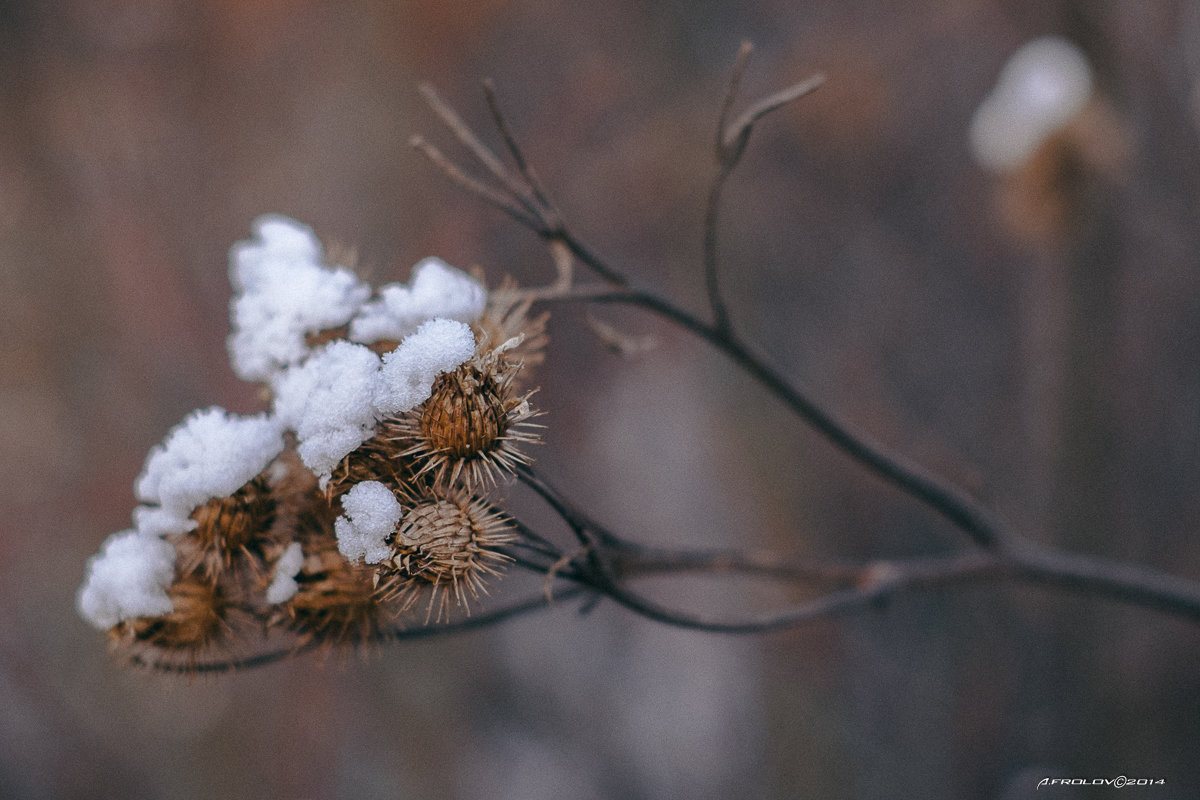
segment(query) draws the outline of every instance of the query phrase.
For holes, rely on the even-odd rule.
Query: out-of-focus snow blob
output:
[[[158,616],[171,613],[173,605],[165,590],[174,578],[175,549],[170,543],[158,537],[142,534],[134,529],[110,535],[98,554],[89,559],[84,582],[77,595],[77,607],[83,618],[99,629],[108,629],[124,620],[144,616]]]
[[[341,500],[345,514],[335,520],[335,530],[339,551],[352,563],[363,559],[369,564],[379,563],[391,555],[391,550],[386,541],[402,517],[402,508],[389,488],[378,481],[364,481],[355,485]]]
[[[296,363],[308,354],[305,335],[347,324],[371,294],[371,288],[346,269],[325,267],[320,243],[309,228],[282,216],[267,214],[254,222],[255,238],[235,245],[230,252],[230,276],[235,292],[231,305],[232,330],[228,344],[233,370],[244,380],[269,381],[282,367]]]
[[[413,333],[428,319],[443,318],[466,323],[476,322],[482,315],[487,301],[487,290],[478,282],[465,273],[432,256],[419,262],[413,269],[409,285],[394,283],[381,287],[378,299],[365,303],[350,324],[349,334],[352,340],[369,343],[387,339],[399,341]]]
[[[970,141],[973,157],[982,167],[1001,172],[1013,170],[1028,160],[1047,137],[1064,127],[1084,108],[1092,93],[1092,70],[1082,50],[1076,45],[1062,37],[1048,36],[1031,40],[1016,51],[1004,67],[993,90],[977,110],[970,125]]]
[[[154,535],[185,532],[197,526],[189,516],[200,505],[211,499],[231,495],[266,468],[285,446],[278,421],[261,414],[252,416],[231,415],[219,406],[193,412],[174,428],[161,444],[152,449],[135,484],[135,494],[142,503],[152,504],[135,509],[136,527],[143,533]]]
[[[302,568],[304,561],[302,546],[299,542],[292,541],[274,565],[273,577],[265,596],[268,603],[275,604],[283,603],[289,600],[297,593],[299,586],[295,578]]]

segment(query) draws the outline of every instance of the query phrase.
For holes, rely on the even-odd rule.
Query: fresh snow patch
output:
[[[391,555],[391,550],[386,541],[402,517],[402,507],[389,488],[376,480],[357,483],[341,500],[344,515],[335,520],[335,531],[340,552],[352,563],[363,559],[369,564],[379,563]]]
[[[145,616],[160,616],[172,612],[173,605],[165,590],[172,582],[174,574],[175,550],[171,544],[160,538],[143,534],[135,530],[127,530],[112,535],[106,540],[99,553],[89,560],[84,581],[77,596],[77,607],[84,619],[99,629],[108,629],[124,620]]]
[[[446,319],[434,319],[423,323],[416,332],[404,339],[397,348],[383,357],[382,375],[376,404],[382,414],[386,415],[399,413],[412,409],[430,397],[434,380],[440,373],[453,370],[473,356],[475,346],[474,337],[469,325],[458,321]]]
[[[350,324],[350,339],[370,343],[387,339],[399,341],[413,333],[428,319],[445,318],[467,323],[475,322],[482,316],[487,300],[487,290],[475,279],[437,258],[430,257],[419,262],[413,269],[409,285],[394,283],[380,287],[378,299],[365,303]]]
[[[267,382],[282,367],[299,362],[308,352],[304,335],[347,324],[371,293],[371,288],[347,269],[325,267],[320,242],[309,228],[283,216],[267,215],[256,220],[253,226],[256,238],[236,244],[230,251],[230,278],[235,290],[231,306],[232,331],[227,342],[233,368],[242,379]]]
[[[364,345],[338,340],[325,345],[301,364],[285,370],[274,380],[275,412],[280,422],[297,433],[299,455],[307,467],[319,476],[328,477],[335,466],[347,455],[372,435],[377,416],[373,403],[379,378],[380,358]]]
[[[248,416],[231,415],[222,408],[215,406],[193,412],[169,432],[163,443],[154,447],[149,454],[142,472],[135,482],[135,492],[138,500],[156,507],[143,506],[135,510],[137,527],[143,533],[154,535],[183,532],[194,528],[196,523],[188,517],[200,505],[213,498],[229,496],[265,469],[284,447],[282,433],[277,422],[263,414]]]

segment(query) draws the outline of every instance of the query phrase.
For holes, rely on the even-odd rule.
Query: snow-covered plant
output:
[[[435,258],[424,259],[413,271],[409,285],[393,283],[374,291],[347,267],[326,264],[323,247],[309,228],[279,215],[257,219],[252,239],[234,246],[230,258],[232,332],[227,340],[231,363],[239,377],[263,384],[271,394],[271,411],[242,417],[214,407],[192,413],[152,450],[134,488],[139,501],[132,528],[113,535],[89,563],[77,604],[85,619],[124,645],[183,653],[190,658],[251,625],[289,631],[301,641],[367,639],[429,595],[425,620],[436,607],[440,618],[481,595],[485,575],[497,575],[508,557],[499,550],[514,538],[509,524],[488,499],[489,490],[529,458],[519,445],[536,441],[528,397],[516,380],[523,362],[540,345],[542,320],[531,321],[509,302],[489,303],[489,293],[479,281]]]
[[[312,230],[279,216],[261,218],[252,239],[233,248],[230,356],[234,372],[270,392],[270,411],[244,418],[213,408],[191,414],[151,453],[137,484],[133,527],[112,536],[89,563],[77,606],[87,620],[133,651],[132,660],[166,669],[219,670],[262,664],[317,645],[417,636],[494,623],[583,594],[589,603],[607,598],[648,619],[692,629],[730,633],[761,633],[877,606],[892,595],[999,577],[1100,596],[1200,622],[1200,584],[1146,569],[1059,550],[1022,534],[969,493],[860,433],[769,364],[739,332],[720,289],[718,233],[722,192],[761,118],[814,90],[823,80],[817,76],[760,99],[738,117],[730,115],[751,49],[740,52],[719,116],[715,151],[717,166],[705,210],[701,271],[708,309],[697,314],[653,290],[638,288],[576,237],[540,185],[486,83],[487,100],[513,170],[430,88],[424,90],[431,107],[490,178],[482,182],[418,136],[412,143],[450,178],[545,240],[558,275],[544,287],[485,289],[480,281],[433,258],[418,263],[407,284],[389,284],[374,291],[345,266],[330,264]],[[967,538],[963,549],[905,558],[820,562],[751,550],[670,549],[642,544],[606,528],[537,474],[527,449],[540,438],[523,373],[542,359],[544,318],[528,315],[533,303],[627,304],[653,314],[708,343],[745,376],[868,472],[945,518]],[[1078,51],[1060,40],[1041,40],[1018,53],[974,122],[975,155],[989,168],[1014,169],[1092,103],[1090,69]],[[805,602],[739,617],[691,611],[648,597],[632,585],[640,575],[732,572],[811,588]],[[565,526],[566,545],[499,507],[493,490],[512,477],[542,500]],[[538,596],[468,616],[469,608],[507,565],[528,569],[542,581]],[[633,338],[592,319],[594,331],[620,352],[638,351]],[[292,640],[281,648],[238,652],[255,631]],[[575,283],[577,262],[594,276],[590,283]]]

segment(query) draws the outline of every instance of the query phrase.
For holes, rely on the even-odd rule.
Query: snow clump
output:
[[[234,245],[230,254],[230,276],[235,292],[231,305],[232,332],[227,342],[233,368],[240,378],[250,381],[268,381],[280,368],[300,361],[308,354],[305,335],[347,324],[371,293],[371,288],[345,268],[329,268],[324,265],[322,247],[311,229],[285,217],[269,214],[256,220],[253,227],[257,238]]]
[[[375,425],[380,418],[410,410],[429,398],[437,374],[454,369],[474,354],[474,335],[467,324],[443,318],[426,322],[381,359],[365,345],[336,340],[313,353],[306,361],[279,374],[273,384],[276,417],[297,435],[297,451],[306,466],[326,482],[339,462],[373,435]]]
[[[403,340],[397,348],[383,357],[380,381],[376,404],[383,414],[395,414],[412,409],[430,397],[434,381],[439,374],[453,370],[473,356],[475,345],[474,337],[469,325],[449,319],[433,319],[422,324],[417,331]]]
[[[352,340],[367,343],[383,340],[400,340],[416,331],[424,321],[434,318],[450,319],[466,323],[476,322],[483,314],[487,299],[486,289],[470,276],[437,258],[432,257],[421,260],[413,269],[409,285],[394,283],[380,287],[379,298],[364,304],[350,324],[349,335]]]
[[[391,556],[391,550],[386,541],[402,517],[402,508],[391,490],[385,485],[376,481],[364,481],[355,485],[341,500],[345,514],[335,520],[335,531],[340,553],[353,563],[363,559],[368,564],[376,564]]]
[[[125,620],[143,616],[160,616],[172,612],[173,604],[166,592],[174,577],[175,550],[171,544],[160,538],[143,534],[135,530],[127,530],[110,536],[97,554],[89,560],[84,581],[77,596],[77,607],[82,617],[96,628],[108,629]]]
[[[366,346],[345,341],[334,341],[313,353],[306,361],[281,373],[273,383],[275,399],[274,411],[281,423],[296,432],[299,454],[304,464],[318,476],[327,477],[342,459],[371,436],[378,417],[374,402],[379,380],[380,358]]]
[[[135,484],[135,493],[139,501],[148,504],[134,510],[136,526],[143,534],[158,535],[184,532],[195,528],[197,523],[189,517],[197,507],[209,500],[231,495],[264,470],[284,448],[281,428],[277,421],[263,414],[248,416],[231,415],[219,406],[193,412],[169,432],[163,443],[152,449]]]

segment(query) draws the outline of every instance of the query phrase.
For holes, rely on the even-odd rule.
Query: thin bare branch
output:
[[[604,544],[598,546],[597,560],[614,565],[607,575],[577,571],[570,579],[587,584],[635,612],[667,624],[719,633],[754,633],[791,627],[848,611],[864,609],[888,597],[969,581],[1003,579],[1107,598],[1123,604],[1141,606],[1200,624],[1200,584],[1141,566],[1064,552],[1031,543],[1020,550],[998,551],[977,550],[948,556],[872,561],[859,564],[808,564],[762,553],[674,551],[625,543],[629,550]],[[651,574],[697,572],[731,571],[768,576],[774,579],[841,586],[798,606],[736,619],[700,615],[662,605],[629,588],[624,579]]]
[[[748,109],[730,127],[726,128],[724,136],[726,155],[722,160],[736,163],[743,153],[750,138],[750,134],[758,120],[791,102],[811,93],[824,83],[824,75],[819,73],[763,98]]]
[[[864,567],[860,562],[823,562],[785,557],[775,553],[759,551],[725,550],[675,550],[651,547],[626,542],[614,555],[613,561],[616,572],[621,575],[635,576],[647,574],[710,572],[708,573],[737,573],[762,576],[785,581],[819,584],[854,584],[862,578]]]
[[[507,214],[550,244],[563,244],[573,256],[607,282],[622,287],[629,282],[576,239],[566,235],[561,215],[543,190],[532,166],[526,159],[499,105],[494,86],[490,80],[484,82],[484,90],[491,114],[509,152],[518,166],[520,179],[514,176],[430,84],[422,85],[421,92],[433,110],[459,140],[485,167],[502,186],[504,191],[498,191],[472,178],[418,136],[410,141],[454,182]]]
[[[743,41],[735,58],[726,92],[723,98],[718,118],[718,123],[716,139],[716,158],[719,163],[724,160],[724,153],[727,147],[725,136],[729,118],[753,49],[753,44],[748,41]]]
[[[987,508],[961,490],[901,455],[890,450],[852,427],[784,378],[737,336],[706,323],[661,297],[645,290],[623,290],[604,293],[588,287],[579,292],[548,299],[554,301],[614,302],[639,306],[659,315],[709,342],[842,451],[906,493],[924,503],[964,531],[983,547],[1003,547],[1010,538],[1005,525]]]
[[[743,41],[732,68],[729,83],[721,105],[717,125],[715,154],[718,170],[710,187],[706,202],[703,227],[703,267],[706,291],[715,329],[724,334],[730,333],[731,322],[719,285],[719,216],[721,195],[727,179],[737,160],[736,156],[731,158],[726,136],[728,120],[753,48],[751,42]]]
[[[615,270],[582,243],[573,236],[568,234],[567,228],[563,227],[551,237],[542,237],[564,243],[579,261],[587,266],[601,278],[611,284],[618,286],[629,286],[629,280],[621,273]]]
[[[419,90],[432,110],[437,114],[456,137],[495,178],[508,188],[511,179],[508,171],[500,160],[474,133],[451,106],[443,100],[431,84],[425,83],[420,86]]]
[[[909,569],[885,569],[877,567],[863,571],[863,580],[855,587],[831,591],[805,603],[784,609],[740,618],[727,618],[698,614],[671,608],[621,585],[602,586],[598,588],[618,603],[643,616],[666,624],[714,633],[747,634],[768,632],[826,619],[838,614],[868,608],[893,595],[908,591],[924,590],[956,582],[1002,574],[1007,567],[999,558],[976,552],[944,559],[932,559],[927,563],[910,565]]]
[[[735,60],[726,94],[723,99],[718,119],[716,142],[717,172],[710,187],[705,208],[703,233],[703,265],[706,291],[715,330],[726,337],[731,334],[731,319],[719,285],[719,218],[722,192],[729,176],[738,163],[746,147],[754,124],[768,113],[815,90],[824,80],[824,76],[816,75],[757,101],[731,125],[728,120],[746,69],[752,48],[749,42],[743,42]]]
[[[1013,564],[1012,575],[1021,580],[1085,594],[1105,596],[1118,602],[1145,607],[1188,619],[1200,624],[1200,583],[1137,565],[1061,551],[1029,543],[1027,547],[1007,553],[1004,557]]]
[[[532,229],[537,229],[539,225],[538,221],[532,218],[507,196],[467,175],[434,146],[417,134],[410,138],[410,145],[420,152],[448,177],[454,183],[504,212],[521,224]]]
[[[555,560],[562,555],[562,550],[523,523],[519,518],[509,517],[509,521],[520,534],[520,544]]]
[[[599,528],[594,522],[549,484],[538,476],[525,464],[518,468],[516,473],[519,480],[532,489],[555,511],[571,529],[580,543],[586,547],[590,547],[596,543],[596,534]]]
[[[530,189],[514,177],[495,153],[489,148],[482,141],[449,104],[445,102],[430,84],[422,84],[420,90],[433,111],[438,115],[455,136],[501,185],[513,204],[523,207],[527,219],[533,221],[533,229],[548,233],[558,225],[550,220],[555,215],[539,202]]]
[[[488,107],[494,122],[519,172],[528,184],[533,196],[542,208],[553,211],[554,207],[543,189],[532,166],[526,159],[510,127],[499,103],[494,83],[490,78],[483,81],[483,89]]]
[[[706,202],[703,231],[703,265],[707,297],[713,320],[713,330],[724,336],[729,336],[731,332],[731,323],[728,311],[721,292],[719,282],[719,215],[722,191],[732,167],[732,163],[722,162],[715,177]]]

